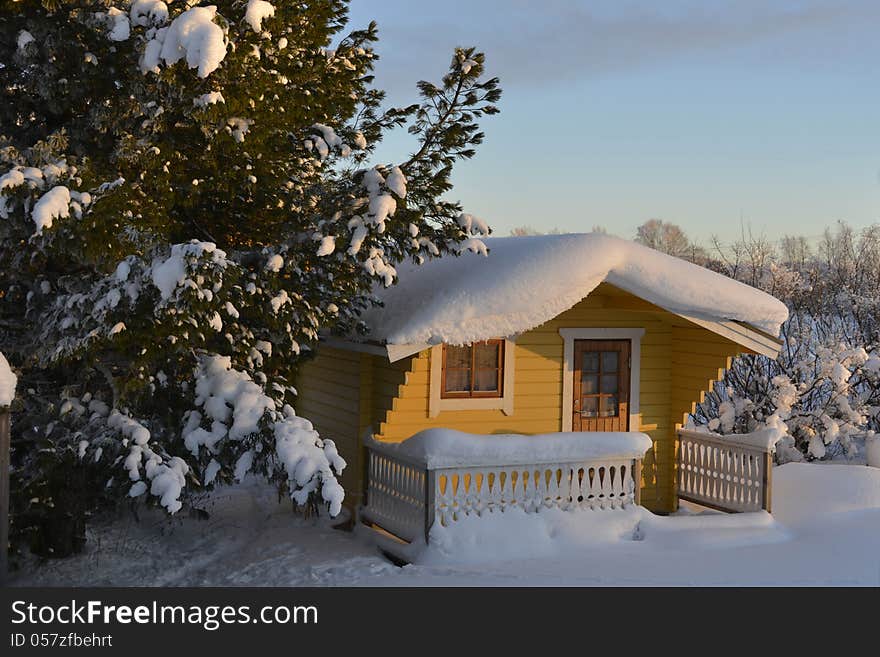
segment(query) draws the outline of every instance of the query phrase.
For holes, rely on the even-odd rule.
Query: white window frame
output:
[[[443,344],[431,346],[430,363],[429,418],[435,418],[443,411],[466,410],[500,410],[506,415],[512,415],[514,411],[514,379],[515,341],[511,339],[504,339],[503,375],[502,392],[502,397],[450,398],[442,398],[442,376]]]
[[[574,352],[574,340],[629,340],[631,344],[629,418],[628,431],[639,431],[640,362],[641,340],[645,333],[645,328],[563,328],[558,330],[564,341],[563,366],[562,432],[572,432]]]

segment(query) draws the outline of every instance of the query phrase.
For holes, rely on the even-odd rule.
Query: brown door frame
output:
[[[620,339],[597,339],[588,338],[573,340],[572,397],[572,406],[565,411],[572,414],[572,431],[629,431],[632,358],[632,340],[628,338]],[[580,405],[582,398],[582,373],[581,368],[583,352],[602,352],[605,351],[614,351],[620,354],[617,373],[618,377],[617,393],[618,397],[617,412],[616,416],[602,417],[598,416],[587,418],[581,415]],[[603,393],[599,392],[601,388],[602,371],[600,358],[597,373],[597,414]]]

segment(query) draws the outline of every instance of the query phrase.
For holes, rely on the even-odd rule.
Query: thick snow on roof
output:
[[[538,326],[574,306],[604,281],[672,312],[713,320],[740,320],[775,336],[788,314],[786,306],[772,296],[720,274],[638,244],[602,233],[493,238],[484,240],[490,251],[488,256],[469,253],[432,260],[419,267],[409,262],[398,267],[399,280],[393,287],[376,289],[375,294],[385,305],[367,311],[363,318],[371,330],[370,337],[392,344],[464,344],[491,338],[512,336]]]

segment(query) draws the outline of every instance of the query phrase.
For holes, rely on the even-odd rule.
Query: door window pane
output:
[[[584,352],[582,360],[582,372],[597,372],[599,368],[599,354],[595,352]]]
[[[582,376],[582,394],[587,395],[592,394],[596,394],[598,391],[598,377],[594,375],[584,374]]]
[[[602,353],[601,359],[602,361],[602,368],[603,372],[614,372],[618,371],[619,355],[618,351],[607,351]]]
[[[582,398],[581,411],[581,415],[587,417],[596,417],[598,409],[598,399],[595,397],[586,397]]]
[[[603,397],[600,398],[599,413],[600,417],[615,417],[618,413],[618,400],[616,394],[615,396]]]
[[[607,375],[603,374],[601,378],[601,393],[616,393],[618,390],[618,375],[616,374]]]

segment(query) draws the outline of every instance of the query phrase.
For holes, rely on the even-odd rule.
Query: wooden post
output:
[[[9,502],[10,490],[9,479],[10,457],[10,416],[9,407],[0,409],[0,582],[5,584],[8,573],[9,510]]]
[[[764,469],[762,485],[763,489],[763,507],[766,512],[771,513],[772,491],[772,479],[773,457],[773,453],[768,451],[764,455]]]

